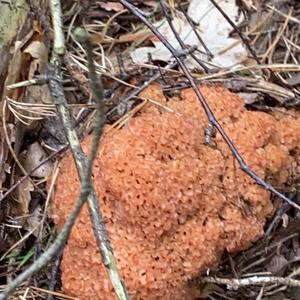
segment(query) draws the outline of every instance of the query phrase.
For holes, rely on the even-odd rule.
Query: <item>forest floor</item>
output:
[[[1,1],[0,40],[0,93],[1,97],[0,160],[0,290],[4,290],[16,276],[27,269],[56,238],[56,229],[50,213],[50,200],[58,164],[68,148],[63,126],[53,104],[51,92],[46,84],[39,84],[44,80],[53,47],[54,37],[49,9],[45,1],[29,0]],[[226,12],[223,17],[215,6],[206,11],[202,7],[212,5],[212,1],[164,1],[166,11],[162,10],[159,1],[132,1],[173,46],[185,53],[181,58],[185,61],[196,82],[203,84],[221,84],[244,99],[246,108],[250,111],[262,111],[268,113],[297,113],[300,101],[300,1],[259,0],[219,1],[219,6]],[[107,123],[119,128],[137,113],[145,99],[137,97],[141,91],[153,82],[157,82],[167,99],[179,95],[181,90],[191,87],[190,82],[155,34],[118,1],[63,1],[63,26],[66,44],[66,50],[63,62],[63,87],[78,135],[82,139],[91,132],[95,109],[89,84],[86,51],[74,36],[73,29],[80,25],[87,30],[94,45],[96,71],[102,77]],[[202,299],[300,299],[300,285],[290,286],[288,279],[300,279],[299,211],[272,194],[274,210],[265,227],[265,235],[246,250],[235,254],[224,254],[220,266],[209,276],[231,280],[265,275],[271,279],[262,285],[257,282],[245,286],[240,282],[228,289],[219,281],[206,283],[202,290]],[[19,286],[12,299],[76,299],[61,292],[60,269],[60,254],[39,272]],[[286,196],[300,206],[299,177],[290,179],[278,189]],[[275,276],[287,280],[280,283],[271,280]],[[174,27],[175,35],[167,22],[171,20]]]

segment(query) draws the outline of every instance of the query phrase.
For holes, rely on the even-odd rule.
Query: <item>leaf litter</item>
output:
[[[299,102],[299,25],[300,8],[298,1],[244,1],[238,6],[232,0],[218,2],[227,15],[243,32],[251,42],[261,60],[262,67],[253,66],[253,60],[248,54],[246,48],[226,21],[209,1],[194,0],[181,3],[194,23],[195,28],[213,55],[212,59],[207,55],[191,27],[174,1],[167,1],[173,24],[179,35],[188,47],[197,47],[195,54],[212,72],[207,74],[199,70],[199,65],[189,58],[189,67],[194,70],[196,77],[209,83],[219,82],[230,85],[230,89],[245,95],[247,108],[266,111],[280,118],[280,114],[293,114]],[[127,13],[114,16],[124,8],[115,1],[101,2],[95,5],[84,0],[87,9],[83,15],[79,3],[64,2],[64,19],[66,27],[73,25],[83,19],[96,42],[101,38],[103,49],[95,49],[98,66],[97,71],[103,74],[107,100],[116,99],[127,93],[128,87],[124,87],[122,81],[138,86],[156,70],[162,67],[155,61],[168,63],[171,55],[152,34],[145,30],[141,24]],[[217,276],[230,278],[248,276],[267,272],[272,275],[293,276],[299,266],[299,231],[298,216],[293,215],[293,210],[286,210],[272,226],[272,219],[265,229],[270,233],[251,248],[230,258],[225,255],[221,266],[213,274]],[[6,115],[7,125],[18,128],[10,139],[13,145],[19,143],[19,147],[14,147],[17,155],[28,173],[39,163],[41,158],[54,152],[57,144],[55,132],[62,132],[61,128],[54,130],[57,121],[47,123],[48,117],[43,109],[50,110],[42,105],[51,103],[50,95],[43,86],[30,86],[25,88],[5,92],[2,96],[18,102],[17,115],[10,111]],[[6,250],[32,230],[39,224],[45,201],[32,182],[38,183],[48,176],[52,167],[51,163],[40,168],[16,188],[15,192],[1,202],[1,228]],[[14,51],[6,78],[6,85],[33,78],[44,72],[49,55],[49,51],[43,29],[38,32],[34,27],[17,39],[13,47]],[[78,131],[83,135],[90,130],[91,117],[85,113],[88,108],[87,93],[75,79],[83,76],[82,82],[87,82],[85,54],[72,40],[67,44],[68,52],[77,66],[78,76],[65,72],[64,83],[66,92],[71,100],[70,104],[83,105],[72,109],[72,115],[78,124]],[[227,290],[224,285],[208,284],[203,289],[204,299],[286,299],[298,299],[297,288],[267,286],[263,289],[256,287]],[[23,176],[8,150],[7,145],[3,143],[1,159],[2,173],[6,176],[1,176],[2,193]],[[157,1],[146,1],[138,6],[152,16],[154,22],[175,48],[180,49],[178,42],[157,8]],[[187,86],[184,78],[177,69],[167,70],[162,69],[161,84],[166,94],[174,94],[176,90]],[[24,103],[34,103],[38,105],[39,120],[34,121],[35,125],[32,129],[24,124],[20,126],[17,118],[24,115]],[[21,243],[22,257],[23,269],[38,250],[32,247],[32,237]],[[295,178],[283,189],[294,199],[298,198],[299,179]],[[121,70],[120,57],[125,61],[126,71],[131,79],[124,79]],[[46,218],[44,237],[51,231],[51,220]],[[103,57],[115,67],[113,69],[103,65]],[[38,292],[30,288],[30,297],[36,297]],[[2,268],[12,270],[7,259]],[[23,295],[28,285],[20,288],[19,295]],[[33,111],[25,112],[26,117],[33,117]],[[95,7],[100,8],[101,15],[95,14]],[[41,136],[39,127],[47,128]],[[45,184],[41,182],[40,187],[46,192]],[[49,274],[49,269],[44,274],[46,278]],[[37,237],[37,230],[32,234]],[[5,139],[1,131],[1,138]],[[113,77],[120,81],[115,82]],[[114,100],[114,105],[119,104]]]
[[[208,47],[213,56],[211,60],[204,56],[205,50],[194,31],[192,29],[188,20],[178,13],[173,17],[172,22],[178,34],[185,44],[190,47],[194,47],[203,53],[201,54],[195,54],[200,58],[208,62],[210,66],[219,68],[230,67],[241,63],[247,58],[247,52],[242,43],[236,43],[236,39],[229,36],[233,29],[213,4],[208,0],[191,0],[187,11],[190,18],[196,23],[195,28],[199,33],[203,41]],[[133,61],[137,64],[143,64],[149,62],[149,54],[153,60],[159,60],[167,62],[173,57],[167,48],[159,41],[158,42],[154,36],[151,41],[155,47],[141,47],[134,50],[131,54]],[[239,20],[234,22],[237,24],[244,20],[241,14],[239,17],[239,9],[234,0],[223,1],[219,4],[231,20]],[[180,49],[180,45],[165,19],[154,24],[175,49]],[[186,62],[191,69],[198,68],[197,64],[190,59]]]

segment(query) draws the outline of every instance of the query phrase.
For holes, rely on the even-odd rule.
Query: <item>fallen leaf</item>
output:
[[[165,62],[169,61],[172,56],[171,52],[158,40],[155,37],[152,41],[154,47],[143,47],[135,49],[131,54],[131,57],[134,62],[138,64],[141,64],[149,62],[149,56],[150,54],[153,60],[165,61]],[[175,18],[173,21],[173,25],[175,29],[178,33],[182,40],[189,46],[194,46],[198,44],[198,40],[195,34],[191,30],[186,20]],[[153,25],[158,28],[161,33],[175,49],[180,49],[180,45],[170,28],[166,20],[164,20]],[[192,65],[191,68],[193,68],[197,65]]]
[[[36,236],[39,234],[38,226],[40,223],[42,216],[42,209],[40,205],[38,205],[33,211],[27,219],[23,227],[25,229],[28,231],[32,231],[33,230],[32,234]]]
[[[25,170],[28,172],[37,167],[47,156],[46,152],[43,149],[37,141],[29,146],[27,151],[25,160],[24,165]],[[31,174],[31,175],[35,177],[42,178],[49,176],[52,170],[53,166],[52,162],[51,161],[47,161]]]
[[[261,97],[259,93],[238,93],[238,94],[242,99],[243,97],[244,103],[248,105],[253,104],[259,101]]]
[[[200,24],[200,34],[202,39],[214,56],[212,63],[213,63],[221,67],[230,67],[239,63],[246,58],[247,52],[241,43],[234,45],[236,39],[229,37],[230,33],[233,29],[232,27],[213,4],[212,4],[210,0],[192,0],[188,9],[189,16],[196,22]],[[235,0],[229,0],[227,1],[218,2],[218,4],[226,14],[232,21],[233,23],[237,24],[237,17],[239,14],[239,10]],[[239,22],[243,21],[242,15],[239,20]],[[204,50],[201,46],[200,50]]]
[[[32,79],[36,75],[43,75],[46,71],[48,60],[48,50],[43,42],[38,41],[34,41],[23,51],[31,56],[31,60],[28,75],[28,79]],[[52,102],[51,94],[47,85],[33,85],[28,87],[27,86],[24,102],[31,103],[44,103],[48,104]]]
[[[291,86],[295,86],[300,84],[300,72],[292,74],[290,78],[286,79],[287,84]]]
[[[275,255],[271,260],[266,266],[267,271],[272,273],[272,275],[281,276],[283,275],[285,270],[287,266],[287,259],[282,255]]]
[[[34,191],[34,187],[30,180],[29,179],[25,179],[24,181],[19,184],[16,190],[17,196],[17,210],[20,215],[27,214],[29,211],[29,204],[31,200],[31,192]]]
[[[97,3],[101,6],[100,7],[108,11],[113,11],[118,12],[124,9],[124,6],[121,4],[117,2],[99,2]]]
[[[216,284],[210,283],[206,284],[201,289],[201,299],[206,299],[208,298],[216,292],[222,294],[224,294],[224,289]]]
[[[48,60],[48,51],[46,47],[43,42],[37,41],[33,41],[33,42],[29,44],[29,45],[23,52],[28,54],[32,57],[33,61],[31,64],[29,75],[29,79],[33,77],[35,72],[37,71],[41,73],[45,72]]]
[[[243,61],[247,56],[246,50],[241,43],[236,43],[236,39],[230,37],[230,32],[233,30],[231,26],[221,14],[213,5],[209,0],[192,0],[188,10],[188,14],[193,20],[199,24],[196,28],[203,41],[210,51],[214,56],[211,63],[219,67],[230,67]],[[169,61],[172,55],[166,47],[158,40],[152,40],[154,47],[143,47],[135,49],[131,54],[131,58],[135,63],[139,64],[148,63],[150,53],[153,60]],[[203,52],[205,50],[190,26],[187,20],[175,16],[172,21],[174,27],[180,37],[187,46],[197,48]],[[169,26],[167,21],[164,19],[154,25],[175,49],[181,49],[180,45]],[[218,4],[224,10],[231,20],[235,21],[238,15],[238,8],[233,0],[229,0]],[[185,62],[192,69],[199,67],[197,62],[190,59]],[[198,58],[208,60],[203,54],[195,53]]]

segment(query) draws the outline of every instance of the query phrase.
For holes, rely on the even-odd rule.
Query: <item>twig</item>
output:
[[[82,182],[82,189],[84,186],[84,180],[86,177],[86,173],[91,175],[92,171],[92,162],[95,158],[103,128],[105,121],[103,97],[103,90],[97,77],[95,68],[92,57],[92,48],[85,32],[80,29],[76,31],[76,35],[85,43],[89,67],[90,82],[95,98],[97,106],[97,114],[91,151],[88,161],[86,159],[79,142],[76,132],[71,123],[71,119],[66,104],[66,100],[63,94],[63,88],[59,80],[59,69],[55,68],[54,70],[53,83],[50,79],[50,87],[63,122],[69,142],[77,167],[80,178]],[[94,234],[96,239],[96,243],[100,251],[103,263],[106,268],[115,291],[119,299],[128,299],[127,291],[118,273],[113,253],[104,224],[97,197],[91,178],[89,178],[89,183],[85,186],[90,190],[87,198],[91,220],[93,225]],[[51,81],[53,85],[51,87]]]
[[[282,16],[286,18],[288,18],[289,22],[294,22],[299,25],[300,25],[300,20],[292,16],[290,16],[279,10],[272,6],[268,4],[266,4],[266,7],[272,11],[273,11]]]
[[[62,11],[61,7],[60,0],[52,0],[50,1],[49,2],[50,9],[51,11],[52,23],[55,36],[54,38],[52,55],[53,54],[54,59],[60,60],[60,56],[63,56],[65,52],[65,41],[64,34],[62,30],[63,26],[62,21]]]
[[[201,80],[206,80],[223,77],[224,76],[232,74],[235,74],[239,72],[257,70],[263,70],[261,71],[267,70],[267,69],[272,71],[273,72],[280,72],[284,71],[289,72],[299,72],[300,70],[300,66],[297,64],[260,64],[262,65],[253,64],[255,65],[236,67],[238,68],[232,68],[228,70],[217,72],[219,73],[211,74],[203,74],[197,75],[199,74],[192,74]]]
[[[48,79],[47,77],[43,75],[39,75],[32,79],[24,81],[19,82],[12,84],[6,86],[7,90],[12,90],[17,88],[30,86],[33,85],[42,85],[46,83],[47,83]]]
[[[23,281],[30,277],[35,273],[43,268],[55,255],[61,251],[63,245],[64,245],[68,238],[73,225],[82,207],[89,192],[88,186],[85,183],[82,188],[78,199],[68,219],[52,245],[29,267],[23,272],[14,279],[4,290],[0,295],[0,300],[6,300]]]
[[[287,232],[284,237],[279,240],[272,242],[272,244],[268,245],[264,244],[266,243],[261,243],[259,248],[257,250],[255,247],[254,252],[252,248],[249,252],[250,253],[244,253],[242,257],[240,262],[236,261],[236,265],[237,269],[242,269],[243,272],[246,272],[250,268],[259,264],[258,262],[260,256],[263,259],[259,262],[265,261],[265,256],[269,254],[271,250],[281,245],[287,241],[296,237],[298,237],[299,233],[294,233],[288,234]],[[243,263],[245,256],[247,261],[250,259],[252,260],[250,261],[254,261],[251,265],[247,262],[247,266],[243,268]]]
[[[241,169],[265,189],[270,191],[285,201],[298,210],[300,210],[299,205],[295,203],[284,195],[278,191],[270,184],[266,182],[255,173],[246,163],[227,134],[217,120],[214,115],[201,92],[196,83],[193,77],[183,61],[178,57],[176,50],[172,46],[158,30],[145,18],[138,8],[133,5],[126,0],[119,0],[125,7],[139,18],[159,39],[172,54],[181,68],[183,72],[189,81],[207,116],[209,121],[217,130],[220,134],[239,164]]]
[[[241,287],[246,286],[253,285],[274,284],[281,285],[285,285],[295,287],[299,287],[300,285],[300,281],[298,280],[286,277],[264,276],[253,276],[251,277],[238,279],[234,278],[226,279],[228,278],[208,277],[204,277],[198,280],[197,281],[197,282],[202,283],[210,283],[223,284],[227,286],[227,288],[236,290]]]
[[[52,291],[37,287],[31,286],[30,285],[30,289],[34,290],[35,291],[39,292],[39,294],[40,296],[40,293],[49,294],[47,295],[52,295],[56,298],[58,299],[73,300],[79,300],[79,298],[66,295],[65,295],[61,293]],[[40,299],[39,297],[38,299]]]
[[[15,243],[1,256],[0,261],[1,261],[8,256],[7,255],[13,250],[16,249],[28,238],[37,230],[40,225],[40,222],[36,225],[22,237]]]
[[[123,56],[121,51],[119,50],[117,50],[116,53],[117,60],[120,72],[120,79],[122,79],[124,81],[129,79],[130,77],[130,76],[127,72],[125,66]]]
[[[49,286],[49,291],[53,292],[54,291],[57,284],[58,278],[58,273],[60,265],[62,258],[62,253],[59,253],[56,258],[52,267],[51,274],[51,276]],[[53,300],[53,295],[49,293],[46,300]]]

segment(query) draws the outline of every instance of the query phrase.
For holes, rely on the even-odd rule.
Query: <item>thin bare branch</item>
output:
[[[244,286],[255,285],[273,284],[280,285],[285,285],[295,287],[299,287],[300,285],[300,281],[292,278],[286,277],[264,276],[251,276],[253,277],[241,278],[242,279],[233,278],[227,279],[229,278],[207,277],[200,278],[198,282],[201,283],[210,283],[223,284],[227,286],[227,288],[233,289],[237,289]]]

